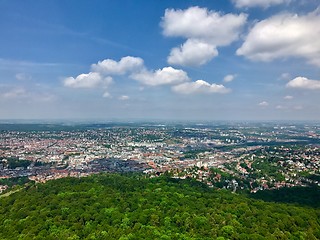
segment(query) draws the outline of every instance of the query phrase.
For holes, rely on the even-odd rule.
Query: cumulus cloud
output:
[[[183,45],[178,48],[173,48],[170,53],[170,55],[168,58],[168,62],[169,64],[185,66],[198,66],[202,65],[206,63],[216,56],[218,55],[218,53],[217,49],[213,45],[203,42],[199,40],[192,39],[188,39]]]
[[[202,8],[195,6],[197,7],[191,7],[185,10],[177,9],[166,9],[161,25],[163,29],[163,35],[171,37],[182,37],[188,40],[179,48],[173,48],[168,59],[168,63],[173,64],[198,66],[206,63],[218,54],[216,47],[221,46],[226,46],[238,39],[243,27],[245,24],[247,19],[247,15],[242,13],[238,15],[236,14],[223,14],[219,12],[210,11],[206,8]]]
[[[168,85],[173,86],[172,89],[175,92],[187,94],[196,93],[226,93],[231,91],[230,89],[226,88],[222,85],[214,84],[210,84],[202,80],[192,82],[185,71],[171,67],[166,67],[156,70],[149,70],[144,66],[142,58],[124,57],[119,62],[109,59],[103,61],[92,65],[91,72],[78,75],[77,77],[69,77],[64,79],[63,84],[67,87],[74,88],[103,89],[104,92],[102,96],[106,98],[110,98],[112,97],[109,91],[109,85],[113,82],[112,75],[121,75],[123,74],[127,77],[137,81],[143,85],[153,87],[163,85]],[[191,46],[199,44],[202,48],[202,43],[197,41],[191,41],[190,39]],[[184,54],[189,51],[188,47],[183,46],[181,54]],[[124,95],[117,98],[120,100],[129,100],[128,96]]]
[[[269,106],[269,103],[265,101],[260,102],[258,105],[264,107]]]
[[[247,35],[243,44],[237,51],[237,55],[242,55],[254,61],[270,61],[275,59],[279,59],[291,57],[298,57],[307,59],[308,62],[315,65],[320,66],[320,41],[317,40],[320,39],[320,9],[318,9],[306,15],[288,14],[280,14],[256,23]]]
[[[225,82],[230,82],[234,80],[237,75],[235,74],[228,74],[230,75],[226,75],[223,80]]]
[[[109,85],[113,82],[112,75],[120,75],[129,74],[140,71],[144,69],[144,64],[143,59],[138,57],[126,56],[117,61],[110,59],[106,59],[95,64],[91,64],[91,72],[81,74],[76,77],[71,77],[65,78],[63,82],[65,87],[78,88],[101,88],[105,90],[107,89]],[[106,91],[103,93],[103,97],[107,98],[111,98],[110,92]]]
[[[188,82],[177,85],[172,87],[172,90],[177,93],[183,94],[187,94],[206,93],[227,93],[231,91],[231,90],[227,88],[222,85],[215,84],[211,84],[203,80],[198,80],[194,82]]]
[[[91,72],[87,74],[81,74],[76,77],[77,78],[69,77],[64,80],[64,85],[68,87],[75,88],[95,88],[101,86],[106,87],[112,82],[112,78],[110,77],[102,77],[101,74],[100,74],[96,72]]]
[[[291,88],[305,89],[312,90],[320,90],[320,80],[311,80],[307,78],[303,77],[297,77],[287,83],[286,87]]]
[[[121,60],[117,62],[117,61],[110,59],[106,59],[102,61],[100,61],[96,64],[92,64],[91,69],[93,72],[97,72],[108,75],[121,75],[125,74],[129,72],[133,72],[143,68],[144,64],[144,60],[138,57],[127,56],[122,58],[121,59]]]
[[[162,69],[159,69],[153,72],[146,70],[144,70],[138,73],[133,74],[129,77],[140,82],[143,84],[151,86],[166,85],[172,85],[181,83],[189,80],[187,73],[182,70],[178,69],[175,69],[171,67],[166,67]]]
[[[227,45],[238,39],[240,33],[243,26],[246,22],[247,16],[246,14],[227,14],[223,15],[221,12],[210,11],[206,8],[194,7],[190,7],[190,8],[183,10],[166,9],[161,25],[163,28],[163,32],[165,36],[183,37],[203,40],[217,46]]]
[[[153,71],[146,68],[142,59],[140,58],[127,56],[129,57],[124,57],[118,62],[111,59],[107,59],[91,65],[91,72],[81,74],[76,77],[69,77],[64,79],[63,83],[65,87],[76,88],[99,89],[103,89],[104,92],[102,97],[107,98],[113,98],[109,91],[109,86],[113,81],[112,75],[124,75],[127,77],[137,81],[147,86],[174,85],[182,83],[190,80],[186,72],[182,70],[171,67],[166,67]],[[124,95],[118,98],[120,100],[127,100],[130,98]]]
[[[250,7],[260,7],[267,8],[273,5],[277,5],[287,3],[291,1],[289,0],[232,0],[232,1],[235,5],[237,8]]]

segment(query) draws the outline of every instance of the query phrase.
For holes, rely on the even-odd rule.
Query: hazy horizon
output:
[[[211,125],[231,124],[229,125],[238,124],[290,124],[320,124],[320,120],[225,120],[227,119],[216,120],[178,119],[0,119],[0,124],[59,124],[63,125],[74,124],[121,124],[169,124],[193,124],[201,126],[202,125]]]

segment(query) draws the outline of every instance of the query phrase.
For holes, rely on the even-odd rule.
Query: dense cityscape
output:
[[[141,172],[147,177],[155,177],[165,174],[175,178],[194,178],[214,188],[227,188],[234,192],[239,191],[246,191],[255,192],[266,189],[277,189],[284,187],[319,185],[320,161],[320,125],[312,123],[297,123],[293,124],[271,122],[267,123],[206,123],[198,124],[174,123],[162,124],[148,123],[99,124],[1,124],[0,141],[0,179],[7,179],[25,177],[32,181],[41,182],[66,177],[81,177],[102,172]],[[7,190],[9,186],[3,183],[0,187],[1,191]]]

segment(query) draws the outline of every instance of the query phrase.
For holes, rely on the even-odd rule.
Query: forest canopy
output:
[[[268,202],[229,192],[225,190],[216,190],[192,179],[180,180],[163,176],[156,178],[145,178],[141,175],[100,174],[84,178],[67,178],[51,181],[44,184],[33,184],[7,197],[0,198],[0,239],[145,239],[320,239],[320,208],[306,205]]]

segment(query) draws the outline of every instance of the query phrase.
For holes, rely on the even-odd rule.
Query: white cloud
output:
[[[273,5],[277,5],[287,3],[291,1],[289,0],[232,0],[236,7],[240,8],[247,7],[260,7],[267,8]]]
[[[168,58],[168,62],[169,64],[185,66],[198,66],[202,65],[206,63],[219,54],[216,48],[212,45],[198,40],[193,39],[189,39],[179,48],[173,48],[170,53],[170,55]]]
[[[110,77],[102,77],[99,73],[95,72],[91,72],[87,74],[81,74],[75,78],[71,77],[66,78],[64,81],[64,85],[68,87],[75,88],[94,88],[102,86],[102,87],[106,87],[112,82],[112,78]]]
[[[288,95],[283,98],[286,100],[292,100],[293,98],[293,96]]]
[[[171,64],[186,66],[197,66],[205,64],[218,54],[217,47],[222,46],[226,46],[238,39],[243,27],[247,20],[247,15],[242,13],[238,15],[236,14],[223,14],[220,12],[210,11],[206,8],[202,8],[195,6],[184,10],[166,9],[161,25],[165,36],[186,38],[187,40],[183,45],[172,49],[169,57],[168,58],[168,63]]]
[[[122,58],[118,62],[111,59],[107,59],[100,61],[96,64],[91,64],[91,72],[78,75],[76,78],[72,77],[65,78],[63,82],[65,87],[78,88],[101,88],[106,90],[113,81],[112,77],[109,75],[120,75],[129,74],[137,72],[144,70],[144,64],[143,59],[136,57],[127,56]],[[107,91],[105,91],[102,96],[106,98],[112,98],[111,94]]]
[[[178,69],[175,69],[171,67],[166,67],[162,69],[159,69],[153,72],[146,70],[141,71],[141,72],[133,74],[129,77],[140,82],[143,84],[151,86],[165,85],[169,85],[178,84],[189,80],[187,73],[182,70]]]
[[[230,75],[226,75],[223,80],[225,82],[230,82],[234,80],[237,75],[235,74],[228,74]]]
[[[203,80],[198,80],[194,82],[189,82],[180,84],[172,87],[172,90],[175,92],[182,94],[187,94],[206,93],[227,93],[231,91],[230,89],[226,88],[222,85],[214,84],[215,83],[211,84]]]
[[[242,13],[238,15],[234,14],[227,14],[223,15],[221,12],[210,11],[206,8],[202,8],[195,6],[197,7],[191,7],[185,10],[166,9],[164,17],[162,19],[161,25],[163,28],[163,34],[166,36],[181,37],[197,39],[210,43],[216,46],[222,46],[227,45],[236,40],[237,40],[244,24],[246,23],[247,15]]]
[[[139,69],[143,68],[144,64],[143,59],[136,57],[127,56],[122,58],[120,58],[122,59],[118,62],[111,59],[106,59],[102,61],[100,61],[96,64],[92,64],[91,69],[94,72],[98,72],[102,74],[111,75],[121,75],[139,70]]]
[[[283,110],[287,108],[287,107],[281,105],[277,105],[276,108],[278,110]]]
[[[269,103],[265,101],[260,102],[258,105],[264,107],[269,106]]]
[[[130,98],[130,97],[126,95],[123,95],[121,96],[117,99],[124,101],[131,99]]]
[[[320,66],[320,41],[317,39],[320,39],[320,8],[308,14],[300,16],[296,14],[280,14],[256,23],[247,35],[243,44],[237,51],[237,55],[242,55],[254,61],[270,61],[276,59],[281,59],[291,57],[298,57],[307,59],[308,62],[315,65]]]
[[[311,80],[307,78],[303,77],[296,77],[296,78],[292,80],[287,83],[286,87],[291,88],[307,89],[310,90],[320,90],[320,80]]]

